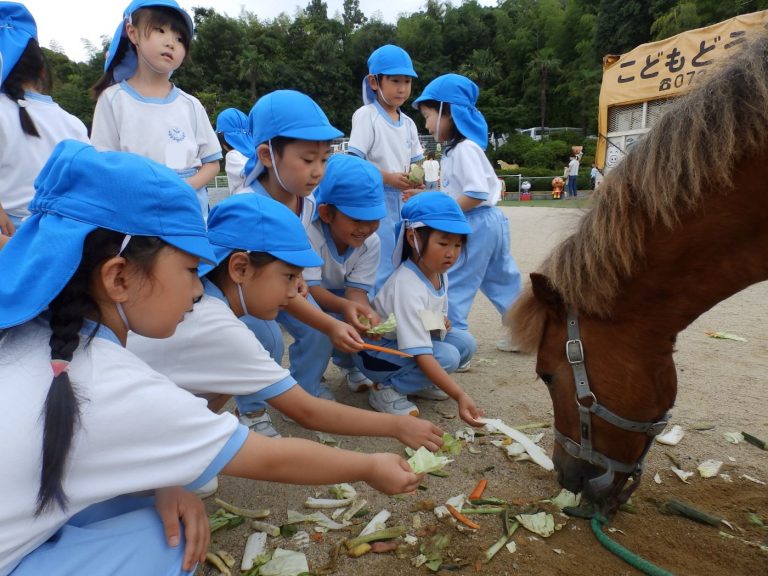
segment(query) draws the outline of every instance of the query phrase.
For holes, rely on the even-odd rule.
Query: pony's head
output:
[[[664,425],[677,392],[676,372],[672,356],[676,335],[703,312],[730,294],[764,278],[764,251],[754,240],[764,226],[763,210],[743,200],[751,186],[743,180],[764,165],[768,148],[768,35],[762,35],[707,77],[707,81],[676,101],[654,127],[607,176],[575,233],[564,240],[531,277],[531,282],[508,315],[513,338],[522,351],[537,353],[536,372],[546,385],[554,406],[556,445],[553,458],[561,485],[575,492],[581,492],[609,515],[627,498],[639,479],[640,465],[654,437]],[[725,232],[732,250],[720,253],[711,249],[722,244],[717,234]],[[722,266],[712,275],[714,264]],[[733,254],[743,255],[737,263]]]
[[[672,355],[673,341],[660,344],[651,334],[647,340],[634,333],[623,333],[621,320],[607,321],[569,311],[560,294],[545,275],[531,274],[531,288],[516,304],[511,315],[516,324],[527,328],[515,332],[522,352],[537,351],[536,371],[551,396],[554,409],[554,428],[556,439],[553,459],[560,484],[575,493],[579,493],[598,506],[602,514],[611,515],[639,484],[642,462],[654,436],[663,430],[676,393],[676,373]]]

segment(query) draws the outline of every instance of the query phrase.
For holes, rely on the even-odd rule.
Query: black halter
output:
[[[579,412],[580,426],[580,444],[563,434],[555,427],[554,431],[556,440],[569,455],[605,469],[605,473],[598,477],[590,479],[589,483],[595,493],[599,494],[607,490],[612,486],[616,472],[629,474],[634,483],[620,494],[620,502],[626,501],[639,483],[643,470],[643,461],[652,443],[653,438],[662,432],[667,425],[669,417],[669,412],[656,422],[638,422],[621,417],[599,404],[595,395],[590,388],[584,361],[584,350],[580,335],[578,319],[575,313],[569,311],[567,320],[568,340],[566,344],[566,356],[572,368],[576,387],[576,401]],[[631,465],[612,459],[593,449],[592,442],[592,414],[623,430],[646,434],[648,438],[643,452],[638,460]],[[586,399],[592,400],[588,405],[581,403]]]

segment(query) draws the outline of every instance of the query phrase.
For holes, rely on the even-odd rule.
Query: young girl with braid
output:
[[[190,491],[203,485],[218,473],[267,481],[309,484],[364,481],[389,494],[416,490],[421,478],[396,454],[357,453],[295,438],[268,438],[249,431],[230,413],[214,414],[204,402],[157,372],[125,348],[128,331],[151,338],[169,338],[204,291],[197,272],[200,260],[215,262],[194,190],[171,170],[137,154],[99,151],[81,142],[67,141],[58,144],[38,177],[30,217],[0,252],[0,392],[8,409],[0,420],[0,460],[4,463],[0,479],[0,576],[64,575],[131,576],[150,574],[192,574],[208,548],[210,533],[204,506]]]
[[[22,4],[11,2],[0,2],[0,52],[3,62],[0,84],[0,190],[0,234],[11,236],[29,212],[27,207],[34,194],[34,180],[56,144],[66,138],[88,141],[87,132],[82,122],[59,107],[47,93],[51,84],[48,66],[37,40],[36,24],[32,16]]]

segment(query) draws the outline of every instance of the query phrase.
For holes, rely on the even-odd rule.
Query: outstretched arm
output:
[[[412,472],[407,462],[398,455],[386,453],[366,454],[336,449],[311,441],[293,438],[269,438],[250,432],[243,446],[223,470],[224,474],[258,480],[305,485],[316,485],[363,481],[381,492],[392,494],[414,491],[423,477]]]
[[[294,420],[305,428],[336,434],[342,434],[352,436],[368,436],[391,437],[414,449],[424,446],[433,452],[442,446],[443,431],[429,421],[411,416],[398,416],[361,409],[317,398],[310,395],[299,386],[294,386],[282,394],[268,400],[269,404]]]

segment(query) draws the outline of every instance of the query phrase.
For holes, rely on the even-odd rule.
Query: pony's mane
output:
[[[650,227],[659,223],[673,229],[683,216],[696,208],[705,194],[721,194],[730,191],[734,167],[739,161],[764,149],[768,144],[768,35],[761,35],[710,74],[708,79],[674,102],[660,120],[606,177],[594,198],[592,208],[583,218],[576,232],[561,243],[543,263],[539,271],[546,276],[562,298],[565,307],[579,313],[600,317],[609,317],[621,282],[632,274],[637,263],[644,258],[644,238]],[[542,317],[529,287],[513,308],[510,318],[518,344],[529,351],[537,346],[541,328],[534,319]]]

